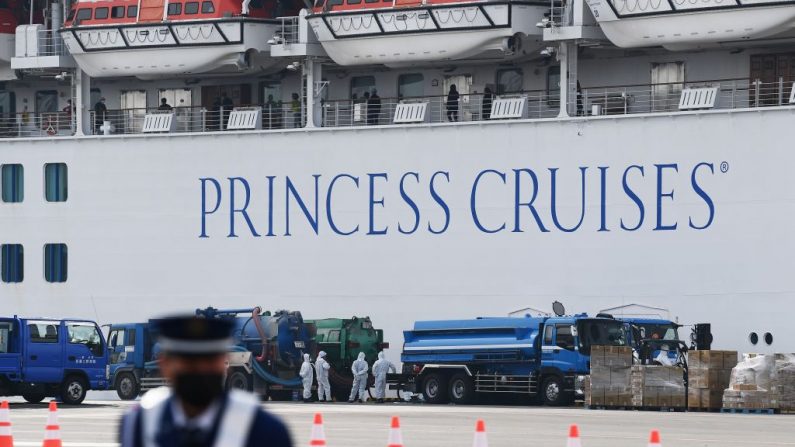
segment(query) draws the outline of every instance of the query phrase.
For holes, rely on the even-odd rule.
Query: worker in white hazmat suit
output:
[[[375,397],[379,403],[383,403],[384,401],[386,389],[386,379],[389,371],[396,372],[396,368],[394,364],[385,358],[384,352],[382,351],[378,353],[378,360],[373,365],[372,369],[375,380]]]
[[[312,393],[312,387],[314,376],[314,372],[312,363],[310,361],[310,354],[304,354],[304,361],[299,372],[299,376],[301,377],[303,385],[303,398],[304,402],[310,402]]]
[[[368,374],[369,366],[365,359],[365,353],[360,352],[357,359],[352,364],[351,368],[353,375],[353,383],[351,392],[349,398],[349,403],[352,403],[357,400],[357,393],[358,395],[358,399],[362,402],[366,401],[365,393],[367,389]]]
[[[329,371],[331,367],[329,363],[325,360],[326,352],[324,351],[320,351],[315,362],[315,370],[317,379],[318,387],[317,391],[318,395],[318,401],[322,402],[323,401],[332,402],[331,391],[331,387],[329,381]]]

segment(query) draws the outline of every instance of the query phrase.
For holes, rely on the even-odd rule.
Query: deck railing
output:
[[[319,124],[325,127],[339,127],[492,121],[506,119],[533,119],[556,118],[559,113],[559,99],[557,93],[535,90],[495,96],[490,100],[481,93],[461,95],[454,101],[443,95],[403,98],[382,98],[366,100],[323,100],[319,105],[321,117]],[[732,79],[679,83],[581,87],[571,100],[570,109],[575,116],[623,115],[657,113],[673,114],[683,112],[680,101],[684,89],[707,89],[714,94],[714,100],[705,106],[689,107],[688,111],[747,109],[777,106],[795,106],[794,79],[781,78],[773,83],[747,79]],[[176,107],[171,110],[141,109],[108,110],[103,113],[89,112],[90,130],[95,134],[132,134],[143,133],[146,114],[174,113],[172,131],[193,133],[229,131],[230,108]],[[68,111],[36,114],[26,113],[0,115],[0,137],[42,137],[72,134],[75,129],[75,119]],[[306,122],[305,111],[306,107],[288,102],[271,102],[255,107],[261,108],[261,120],[255,128],[266,130],[304,127]],[[521,108],[521,114],[498,114],[498,98],[509,99],[512,105]]]

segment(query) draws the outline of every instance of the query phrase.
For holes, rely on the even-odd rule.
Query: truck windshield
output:
[[[100,333],[95,325],[84,323],[69,323],[67,326],[67,330],[69,341],[69,343],[86,345],[91,352],[96,356],[102,356],[102,345]]]
[[[638,344],[641,340],[649,339],[656,340],[679,340],[677,328],[673,323],[669,324],[637,323],[632,325],[633,333],[633,337]]]
[[[625,329],[623,323],[611,320],[592,319],[594,320],[582,320],[578,322],[577,327],[579,339],[579,351],[585,355],[590,355],[591,346],[595,345],[618,346],[626,346],[627,340]]]

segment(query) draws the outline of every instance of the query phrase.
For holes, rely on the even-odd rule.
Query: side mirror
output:
[[[578,331],[576,327],[576,325],[571,325],[570,328],[572,336],[577,337],[578,335]]]

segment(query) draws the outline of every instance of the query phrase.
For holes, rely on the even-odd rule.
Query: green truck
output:
[[[383,340],[383,329],[374,329],[370,317],[353,317],[347,319],[331,318],[327,319],[305,320],[307,324],[312,325],[316,328],[315,339],[315,346],[316,352],[312,353],[315,360],[319,351],[325,351],[332,368],[329,378],[332,386],[332,391],[337,401],[346,401],[350,392],[353,379],[351,371],[351,365],[361,351],[365,353],[367,362],[371,365],[376,361],[378,352],[389,347]]]

